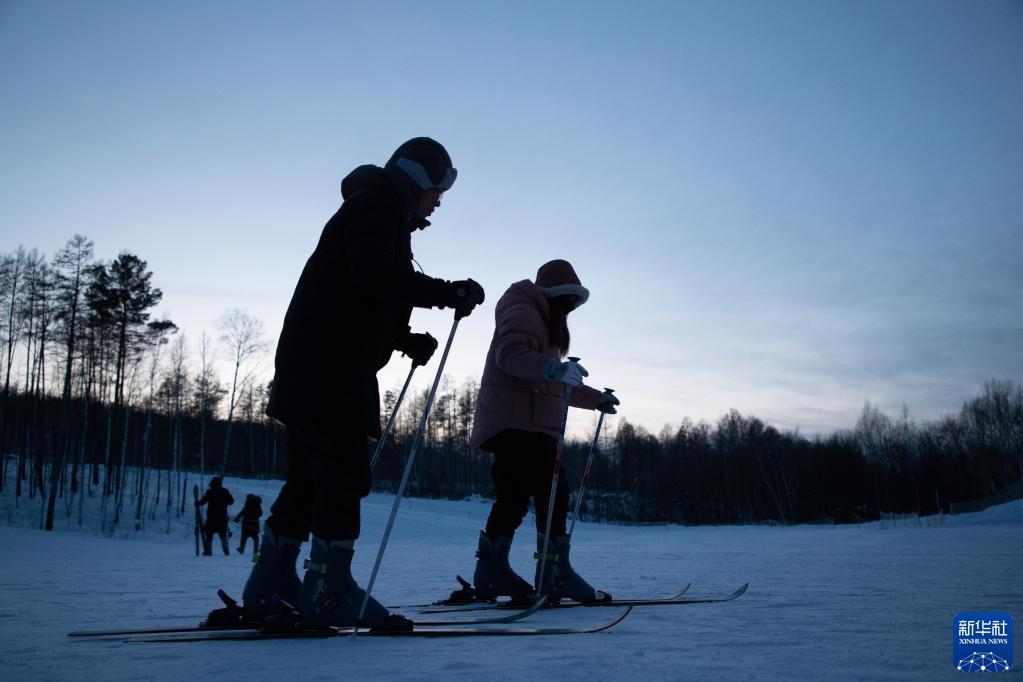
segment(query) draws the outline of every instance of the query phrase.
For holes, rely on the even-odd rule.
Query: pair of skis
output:
[[[146,643],[177,643],[212,641],[248,641],[286,639],[346,637],[354,636],[424,638],[449,637],[548,635],[594,633],[609,629],[624,619],[633,607],[624,608],[611,619],[598,625],[585,627],[492,627],[488,625],[470,625],[479,621],[461,621],[446,625],[441,622],[416,622],[412,630],[397,630],[373,628],[342,627],[300,628],[278,632],[266,632],[256,631],[199,633],[181,636],[175,635],[130,637],[123,641]]]
[[[280,631],[262,631],[260,625],[243,623],[219,626],[202,624],[198,626],[81,631],[69,633],[71,637],[84,638],[107,637],[124,637],[126,642],[161,643],[211,641],[237,641],[275,639],[344,637],[348,636],[427,637],[514,636],[596,633],[609,629],[623,620],[635,606],[694,604],[726,602],[738,598],[748,590],[748,583],[731,593],[723,596],[697,597],[685,597],[690,585],[667,597],[658,599],[630,599],[588,604],[572,602],[547,604],[545,596],[527,608],[506,603],[477,604],[444,609],[433,605],[420,605],[426,607],[419,613],[432,614],[479,609],[516,609],[515,613],[503,616],[419,621],[415,622],[412,630],[396,630],[348,627],[302,628],[297,627]],[[541,609],[566,608],[575,606],[618,606],[622,609],[609,620],[590,626],[538,627],[502,627],[531,616]]]
[[[201,633],[247,632],[245,631],[262,632],[264,628],[264,622],[241,622],[225,624],[212,624],[207,621],[195,626],[174,626],[141,628],[77,631],[68,633],[68,636],[77,638],[154,635],[161,634],[178,634],[183,635]],[[417,621],[414,625],[426,627],[492,624],[508,624],[526,618],[544,607],[546,603],[546,596],[533,604],[514,613],[502,616],[467,618],[452,620],[439,620]],[[271,634],[291,634],[277,632]]]
[[[450,637],[542,635],[595,633],[611,628],[627,616],[632,607],[625,607],[611,619],[594,626],[578,627],[491,627],[509,624],[526,618],[545,606],[545,597],[529,607],[505,617],[450,620],[416,621],[412,630],[348,627],[294,628],[277,631],[265,631],[253,626],[203,626],[188,628],[155,628],[132,630],[87,631],[68,633],[73,637],[125,637],[124,642],[151,643],[180,643],[210,641],[247,641],[302,638],[321,638],[355,636],[390,637]]]

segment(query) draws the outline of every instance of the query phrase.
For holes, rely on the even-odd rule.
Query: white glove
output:
[[[559,362],[553,359],[549,359],[545,367],[544,375],[546,380],[556,380],[573,387],[581,385],[583,377],[588,376],[588,372],[580,363],[573,361]]]

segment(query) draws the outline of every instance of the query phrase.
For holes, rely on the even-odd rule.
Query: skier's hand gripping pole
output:
[[[369,581],[365,591],[365,596],[359,612],[357,623],[361,622],[368,604],[370,597],[395,520],[425,428],[429,414],[460,319],[457,316],[452,325],[437,371],[436,375],[420,420],[417,432],[404,469],[402,478],[397,491]]]

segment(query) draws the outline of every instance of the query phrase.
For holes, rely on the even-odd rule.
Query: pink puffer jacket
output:
[[[528,279],[511,285],[498,302],[495,313],[496,327],[487,356],[477,402],[470,445],[483,450],[487,440],[506,429],[514,429],[543,432],[558,438],[560,434],[565,384],[543,379],[543,370],[548,358],[558,359],[557,351],[551,347],[547,325],[549,304],[539,287]],[[572,388],[570,406],[594,410],[601,401],[602,392],[584,385]]]

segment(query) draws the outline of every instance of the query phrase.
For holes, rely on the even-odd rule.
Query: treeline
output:
[[[613,434],[601,438],[581,509],[583,519],[639,523],[660,522],[695,524],[779,522],[783,524],[813,522],[851,523],[879,518],[882,513],[926,515],[950,511],[950,504],[979,499],[1007,489],[1023,477],[1023,388],[1011,382],[992,381],[956,415],[917,426],[905,413],[892,417],[867,404],[854,429],[812,438],[778,431],[755,417],[746,417],[733,410],[713,424],[685,420],[674,430],[666,427],[657,437],[623,420]],[[449,385],[439,398],[409,487],[414,495],[457,498],[472,495],[492,496],[489,455],[471,450],[467,443],[477,386],[471,380],[456,390]],[[391,489],[400,478],[403,454],[411,443],[426,394],[417,396],[396,422],[396,443],[387,445],[376,479],[380,489]],[[565,445],[563,469],[575,489],[584,469],[591,442],[569,442]],[[384,402],[392,402],[395,394],[388,392]]]
[[[170,319],[153,319],[152,311],[163,298],[144,259],[125,251],[111,261],[95,260],[93,242],[77,234],[51,259],[20,247],[14,254],[0,254],[0,382],[0,490],[13,485],[15,502],[42,497],[46,501],[40,525],[52,530],[59,499],[69,517],[85,496],[103,496],[104,528],[110,530],[130,514],[139,529],[161,499],[168,513],[183,514],[188,471],[263,475],[277,471],[278,429],[262,416],[267,391],[258,378],[259,363],[268,347],[261,322],[236,309],[228,309],[218,321],[218,339],[200,335],[195,363],[184,335]],[[228,381],[221,380],[214,365],[226,360]]]
[[[42,499],[40,525],[51,530],[56,511],[81,518],[84,497],[102,496],[103,526],[108,532],[129,517],[139,529],[160,510],[168,517],[186,513],[189,486],[213,473],[280,478],[285,471],[284,428],[263,415],[269,388],[261,377],[270,350],[260,322],[233,308],[219,319],[216,340],[203,333],[193,350],[171,320],[150,318],[162,297],[144,260],[126,251],[110,262],[95,261],[91,242],[77,234],[50,262],[37,252],[0,255],[0,452],[0,490],[13,486],[15,501]],[[618,522],[733,523],[856,522],[889,513],[929,514],[1019,486],[1023,467],[1023,388],[1011,382],[991,381],[955,415],[918,426],[905,413],[890,417],[868,403],[854,429],[812,438],[781,432],[755,418],[731,411],[714,423],[686,421],[655,436],[623,420],[604,429],[581,511],[586,519]],[[457,386],[445,378],[437,397],[410,483],[409,495],[454,498],[491,495],[490,456],[468,447],[478,386],[471,379]],[[424,391],[406,398],[373,477],[378,490],[393,490],[399,478],[427,396]],[[569,441],[564,450],[564,471],[575,487],[585,464],[590,442]],[[392,411],[397,391],[384,392],[382,410],[385,417]]]

